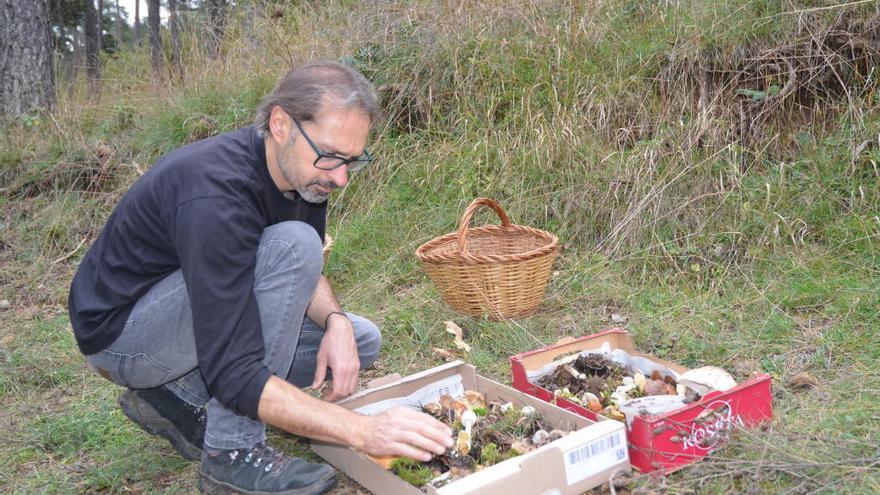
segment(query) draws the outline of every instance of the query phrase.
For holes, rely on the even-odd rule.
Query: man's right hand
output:
[[[453,445],[452,430],[431,416],[402,406],[398,406],[375,416],[365,418],[365,427],[360,445],[355,446],[361,450],[375,456],[404,456],[423,461],[429,461],[433,455],[440,455]]]

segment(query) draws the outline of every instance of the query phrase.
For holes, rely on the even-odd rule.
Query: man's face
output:
[[[278,168],[286,182],[308,202],[319,203],[326,201],[333,189],[345,187],[348,181],[348,166],[344,165],[332,170],[323,170],[315,167],[316,152],[304,137],[300,135],[292,119],[285,113],[290,129],[277,152],[277,162]],[[330,153],[343,157],[358,157],[364,152],[370,128],[370,117],[362,111],[355,109],[340,110],[331,108],[321,111],[313,121],[301,122],[302,129],[323,153]]]

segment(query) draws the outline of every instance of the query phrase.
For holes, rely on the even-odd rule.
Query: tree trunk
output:
[[[36,111],[53,110],[55,103],[55,93],[48,4],[46,0],[37,0],[25,2],[14,2],[5,0],[0,2],[0,119],[25,115]]]
[[[118,50],[122,48],[122,25],[124,21],[121,16],[121,13],[119,4],[119,0],[115,0],[115,11],[116,11],[114,27],[115,29],[114,36],[116,40],[116,47]]]
[[[212,54],[218,53],[222,43],[225,26],[226,9],[225,0],[208,0],[202,5],[206,5],[208,10],[210,27],[209,30],[209,49]]]
[[[172,63],[178,75],[179,79],[182,83],[184,75],[180,51],[179,24],[177,4],[177,0],[168,0],[169,20],[169,28],[171,36],[172,46],[172,54],[171,52]]]
[[[160,33],[160,4],[159,0],[147,0],[148,10],[148,22],[149,38],[151,50],[151,61],[154,74],[161,77],[162,72],[163,60]]]
[[[134,33],[133,46],[138,46],[141,41],[141,33],[140,10],[140,0],[135,0],[135,12],[134,29]]]
[[[95,8],[94,0],[87,0],[85,3],[84,28],[86,47],[86,65],[88,77],[93,84],[96,83],[99,77],[99,43],[98,20]]]
[[[103,48],[103,10],[104,12],[103,4],[103,0],[97,0],[97,50],[99,55]]]

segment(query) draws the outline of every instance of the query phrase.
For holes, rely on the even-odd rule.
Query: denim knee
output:
[[[269,226],[264,230],[260,240],[258,261],[257,278],[264,274],[267,267],[271,273],[281,268],[293,268],[297,270],[305,270],[310,274],[314,274],[315,278],[320,274],[323,268],[322,242],[314,228],[304,222],[294,221],[287,221]]]
[[[361,364],[361,369],[367,369],[378,357],[381,346],[381,333],[378,327],[372,321],[358,317],[352,321],[355,332],[358,348],[359,359]]]

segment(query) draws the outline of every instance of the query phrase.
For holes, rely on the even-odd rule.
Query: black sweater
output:
[[[236,412],[256,419],[260,395],[271,373],[261,362],[265,354],[258,308],[253,291],[256,254],[260,237],[267,226],[292,219],[309,223],[323,240],[327,205],[307,203],[294,193],[290,198],[277,189],[268,171],[263,140],[251,126],[181,147],[163,157],[131,187],[118,204],[102,232],[83,259],[74,278],[69,297],[69,313],[79,347],[84,354],[93,354],[109,346],[121,333],[134,304],[152,285],[181,268],[191,303],[198,365],[212,395]]]

